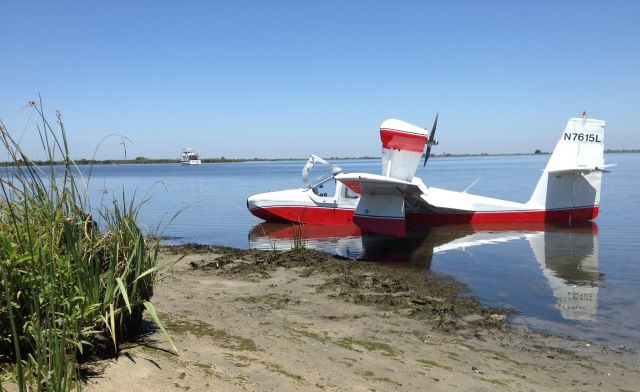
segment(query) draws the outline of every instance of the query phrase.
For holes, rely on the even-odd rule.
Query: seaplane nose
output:
[[[247,208],[250,210],[252,210],[258,207],[259,199],[258,195],[253,195],[249,197],[248,197],[246,202],[247,204]]]

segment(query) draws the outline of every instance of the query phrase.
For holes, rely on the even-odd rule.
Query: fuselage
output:
[[[569,222],[590,221],[598,216],[598,205],[579,205],[569,208],[548,209],[538,208],[530,203],[521,203],[425,186],[415,177],[414,182],[419,184],[423,194],[419,196],[420,201],[405,196],[405,211],[406,221],[409,226],[467,223],[536,222]],[[247,206],[253,215],[268,222],[287,222],[311,224],[351,224],[360,198],[345,196],[345,186],[337,181],[335,194],[331,196],[316,193],[311,189],[302,188],[257,194],[248,198]]]

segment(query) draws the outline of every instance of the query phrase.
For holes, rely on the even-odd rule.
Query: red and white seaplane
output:
[[[529,201],[521,203],[436,188],[425,185],[421,179],[414,176],[426,146],[424,165],[428,160],[432,146],[438,144],[434,138],[437,125],[437,115],[430,134],[426,129],[395,119],[385,120],[379,129],[382,143],[382,174],[358,173],[343,173],[340,168],[332,165],[330,174],[315,181],[309,181],[309,172],[316,163],[329,164],[312,154],[303,170],[304,188],[257,194],[248,198],[247,205],[252,214],[269,222],[287,222],[317,224],[347,224],[354,223],[364,231],[386,235],[400,236],[406,234],[407,226],[468,223],[533,222],[560,222],[571,224],[595,219],[598,215],[602,174],[608,166],[604,161],[604,121],[588,118],[584,112],[582,118],[570,118]],[[337,180],[334,195],[322,194],[323,183]]]

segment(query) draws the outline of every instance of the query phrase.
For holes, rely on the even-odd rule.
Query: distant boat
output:
[[[201,161],[198,153],[193,151],[191,148],[185,148],[182,153],[181,156],[180,160],[181,164],[186,165],[196,165],[201,164]]]

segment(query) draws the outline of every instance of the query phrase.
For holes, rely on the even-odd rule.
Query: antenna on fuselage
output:
[[[481,178],[482,177],[478,177],[474,182],[469,185],[466,189],[461,192],[463,193],[467,193],[467,191],[473,187]]]

